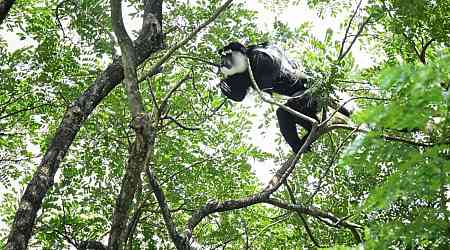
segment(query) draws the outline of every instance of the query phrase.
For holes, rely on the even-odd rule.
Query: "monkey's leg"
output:
[[[281,133],[286,141],[295,153],[297,153],[300,149],[303,144],[302,140],[299,138],[297,130],[296,125],[295,117],[291,114],[284,110],[280,108],[278,108],[276,112]]]
[[[287,142],[291,147],[293,151],[297,153],[305,142],[310,133],[312,127],[312,123],[299,117],[297,117],[279,108],[277,111],[277,115],[281,132],[283,136]],[[301,113],[318,121],[319,120],[316,114],[317,113],[318,105],[314,98],[308,95],[307,95],[300,99],[292,99],[286,103],[286,107],[287,106]],[[296,124],[298,124],[308,131],[300,140],[297,130]]]

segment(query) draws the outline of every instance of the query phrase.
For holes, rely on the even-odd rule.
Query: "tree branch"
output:
[[[212,66],[214,66],[218,68],[220,67],[220,65],[216,63],[208,61],[209,60],[200,57],[184,55],[180,55],[178,56],[177,57],[177,58],[181,58],[190,59],[196,61],[202,62]]]
[[[176,226],[172,218],[170,210],[165,197],[164,193],[150,167],[145,167],[146,173],[150,186],[157,200],[167,229],[170,237],[172,241],[179,250],[185,249],[184,239],[177,231]]]
[[[388,141],[395,141],[404,143],[416,146],[429,147],[431,147],[435,145],[431,143],[425,143],[412,141],[404,138],[393,136],[385,135],[381,135],[381,137]],[[366,129],[363,129],[358,127],[354,127],[343,124],[334,124],[329,126],[324,130],[328,132],[335,129],[356,130],[354,131],[365,133],[369,133],[370,131]]]
[[[427,49],[435,39],[433,37],[432,39],[428,41],[425,45],[422,46],[422,49],[419,56],[420,61],[424,64],[426,64],[426,51]]]
[[[19,203],[9,235],[6,247],[8,249],[26,249],[34,226],[37,214],[42,205],[42,201],[48,190],[53,185],[55,175],[68,150],[80,128],[84,123],[95,108],[123,79],[123,69],[119,60],[114,60],[96,79],[87,89],[84,93],[77,98],[67,109],[59,127],[56,132],[45,153],[42,160],[27,187]],[[135,44],[141,44],[136,64],[140,64],[152,54],[162,48],[162,37],[157,34],[145,34],[141,32],[140,36],[135,42]],[[163,0],[157,0],[153,3],[161,3]],[[152,40],[143,40],[150,36]]]
[[[20,113],[34,110],[40,108],[44,106],[48,106],[52,104],[50,103],[44,103],[32,107],[26,108],[19,110],[15,111],[11,113],[6,114],[0,117],[0,120],[16,115]]]
[[[160,112],[166,109],[167,104],[169,100],[175,91],[185,82],[190,79],[192,79],[191,76],[187,75],[174,86],[166,95],[162,101],[158,109],[159,109]]]
[[[342,60],[349,52],[355,43],[356,41],[363,31],[365,27],[369,22],[370,21],[372,16],[370,16],[365,20],[363,22],[360,26],[358,30],[356,35],[353,38],[353,39],[350,44],[345,51],[339,58],[338,56],[338,62]]]
[[[127,33],[123,22],[121,0],[110,0],[112,28],[117,38],[122,52],[122,62],[124,70],[124,77],[123,84],[126,89],[129,109],[132,115],[132,125],[135,131],[135,139],[130,150],[124,176],[122,180],[120,192],[117,198],[113,213],[111,229],[108,242],[108,249],[114,249],[121,250],[126,242],[128,237],[128,230],[126,230],[126,225],[129,218],[129,211],[137,189],[141,184],[141,176],[142,171],[148,164],[153,155],[153,151],[156,133],[153,123],[159,121],[159,116],[147,114],[138,88],[137,69],[137,59],[136,52],[131,39]],[[160,27],[156,27],[153,32],[161,32]],[[154,114],[159,113],[154,109]]]
[[[362,3],[362,0],[360,0],[357,5],[357,6],[352,15],[346,28],[346,29],[343,40],[342,39],[339,53],[337,62],[338,61],[339,61],[344,57],[343,55],[343,51],[346,41],[346,40],[349,36],[349,34],[350,28],[357,13]]]
[[[180,48],[186,44],[191,40],[203,29],[212,22],[224,11],[229,7],[233,0],[227,0],[222,6],[218,8],[215,12],[210,18],[200,25],[191,33],[184,39],[175,45],[158,61],[154,64],[151,71],[154,71],[159,68]]]
[[[346,143],[348,139],[350,139],[351,135],[352,137],[359,127],[359,126],[350,132],[338,146],[335,152],[334,153],[332,158],[324,172],[319,179],[317,186],[315,190],[308,199],[306,203],[306,204],[310,204],[312,201],[314,197],[320,190],[322,186],[323,179],[327,176],[329,171],[337,159],[339,157],[337,157],[339,153],[342,149]]]
[[[319,124],[319,127],[324,127],[345,105],[354,100],[360,99],[375,100],[387,101],[388,99],[372,97],[362,96],[358,97],[354,97],[350,98],[344,102],[344,103],[339,106],[335,105],[331,106],[335,109],[334,111],[328,118]]]
[[[200,128],[194,127],[188,127],[179,122],[177,119],[169,115],[165,115],[163,119],[168,119],[174,123],[179,127],[185,130],[191,131],[195,131],[200,130]]]
[[[6,18],[6,17],[12,6],[15,2],[15,0],[2,0],[0,3],[0,26]]]
[[[145,110],[142,102],[142,98],[138,90],[138,85],[137,87],[138,79],[137,81],[136,63],[137,59],[133,43],[131,39],[126,31],[123,21],[122,14],[122,9],[121,0],[110,0],[111,7],[111,11],[112,27],[117,39],[122,52],[122,62],[124,69],[124,84],[126,88],[129,105],[133,118],[135,118],[143,114]]]
[[[426,64],[426,50],[430,44],[434,41],[434,38],[430,39],[426,44],[422,46],[422,49],[420,53],[418,50],[416,44],[412,38],[404,31],[402,31],[402,34],[405,39],[409,42],[414,52],[417,56],[419,60],[422,64]],[[390,11],[385,1],[382,1],[383,7],[385,11],[386,12],[387,12],[389,16],[393,21],[397,21],[398,19],[393,16]],[[403,24],[399,22],[403,29]]]
[[[295,204],[291,204],[285,203],[277,199],[273,198],[269,198],[266,203],[273,205],[280,208],[305,214],[318,218],[328,220],[334,227],[339,228],[343,227],[350,229],[363,229],[363,227],[359,225],[354,223],[348,222],[344,219],[339,218],[333,214],[328,212],[324,212],[317,208],[312,206],[306,207],[301,205]]]
[[[301,220],[309,237],[313,243],[317,248],[324,248],[324,246],[321,246],[319,242],[317,241],[312,233],[311,229],[310,229],[307,221],[302,214],[298,211],[296,211],[297,214]],[[291,188],[287,182],[286,180],[285,185],[286,187],[292,204],[297,204],[297,202],[294,194]]]

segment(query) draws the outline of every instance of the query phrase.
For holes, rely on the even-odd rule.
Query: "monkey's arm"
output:
[[[270,93],[272,93],[274,89],[273,85],[274,81],[280,73],[281,65],[270,56],[263,52],[255,50],[255,51],[251,52],[250,57],[250,62],[252,69],[253,74],[258,85],[261,90]]]
[[[234,76],[230,76],[225,79],[221,81],[219,85],[222,92],[222,93],[230,99],[238,102],[242,101],[245,97],[247,93],[249,85],[248,81],[241,76],[239,75],[232,75]]]
[[[230,81],[230,77],[226,79],[221,81],[219,85],[221,90],[224,95],[234,101],[239,102],[243,100],[244,100],[245,95],[247,95],[247,89],[246,89],[239,87],[238,83]]]

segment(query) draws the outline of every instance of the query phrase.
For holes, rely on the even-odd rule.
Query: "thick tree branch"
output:
[[[153,154],[153,148],[155,140],[155,130],[152,124],[158,124],[160,117],[160,112],[164,112],[166,106],[171,96],[182,83],[189,79],[188,75],[167,93],[159,108],[154,110],[152,115],[146,114],[144,106],[137,87],[138,82],[135,62],[136,58],[134,49],[123,24],[121,10],[121,0],[111,0],[111,14],[113,25],[113,29],[116,35],[123,54],[122,58],[124,67],[124,84],[127,90],[130,110],[134,119],[134,127],[136,134],[136,139],[133,144],[124,178],[113,216],[113,223],[109,241],[108,248],[113,249],[122,249],[123,244],[126,240],[127,234],[124,229],[128,218],[128,210],[134,195],[137,185],[140,181],[140,175],[143,166],[144,167],[152,189],[158,202],[163,217],[170,236],[177,249],[189,249],[189,245],[177,231],[176,226],[171,216],[170,210],[165,198],[163,191],[160,187],[156,178],[151,168],[147,167]],[[217,10],[213,16],[200,26],[184,40],[171,49],[152,69],[151,72],[155,72],[161,67],[164,62],[168,60],[177,49],[188,42],[202,29],[214,20],[232,2],[229,1]]]
[[[123,22],[122,15],[122,9],[121,0],[111,0],[111,11],[112,27],[117,39],[122,52],[122,62],[124,69],[124,84],[126,88],[129,105],[133,118],[136,118],[144,113],[144,107],[142,103],[142,98],[138,90],[137,81],[136,63],[137,59],[135,51],[132,40],[127,33]]]
[[[157,200],[167,229],[170,237],[172,241],[179,250],[185,249],[184,239],[177,231],[176,226],[172,218],[169,206],[168,205],[164,193],[150,167],[145,167],[146,173],[150,186]]]
[[[117,39],[122,52],[122,62],[124,70],[124,78],[123,83],[127,93],[128,104],[132,117],[132,125],[135,131],[135,139],[131,147],[124,176],[122,180],[121,189],[117,199],[113,214],[110,234],[108,244],[109,249],[119,250],[123,249],[128,237],[128,230],[126,230],[126,226],[129,219],[129,210],[136,192],[141,183],[141,174],[144,168],[153,156],[153,150],[156,132],[152,122],[157,122],[159,116],[147,114],[138,88],[137,69],[137,59],[136,52],[131,39],[127,33],[123,22],[121,0],[110,0],[112,27]],[[153,22],[148,25],[156,25],[152,30],[160,33],[161,29],[158,22]],[[154,114],[159,113],[154,109]]]
[[[346,218],[342,219],[329,212],[325,212],[315,207],[310,206],[308,207],[296,204],[291,204],[285,203],[275,198],[271,198],[264,202],[280,208],[305,214],[328,221],[328,225],[332,225],[334,227],[339,228],[344,227],[342,228],[355,229],[363,229],[363,227],[357,224],[346,221]]]
[[[12,6],[15,2],[15,0],[0,0],[0,26],[6,18],[6,17]]]
[[[312,136],[312,132],[303,146],[297,154],[298,155],[293,156],[287,161],[283,165],[272,178],[266,188],[262,191],[251,196],[250,196],[236,200],[231,200],[220,202],[215,201],[211,201],[194,213],[188,221],[187,224],[185,233],[188,241],[192,236],[192,234],[195,227],[207,216],[214,213],[227,211],[239,209],[244,208],[249,206],[267,201],[272,193],[274,193],[287,178],[295,167],[295,164],[300,156],[306,149],[310,145]]]
[[[115,60],[100,74],[92,85],[68,107],[65,113],[60,125],[47,149],[43,158],[27,187],[20,201],[9,235],[6,249],[26,249],[31,236],[37,214],[41,206],[43,200],[48,190],[53,184],[55,175],[59,167],[60,163],[64,158],[78,131],[98,104],[111,92],[111,90],[121,82],[123,78],[123,69],[119,60]],[[162,48],[162,37],[158,34],[141,33],[135,44],[142,44],[139,48],[140,54],[138,55],[136,64],[140,64],[152,54]],[[162,0],[152,1],[161,4]]]

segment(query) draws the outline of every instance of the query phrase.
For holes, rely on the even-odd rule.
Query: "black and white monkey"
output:
[[[296,68],[296,64],[289,59],[278,46],[267,44],[255,45],[246,47],[238,42],[232,42],[219,51],[221,58],[220,70],[224,77],[220,84],[221,92],[232,100],[240,102],[244,99],[250,87],[253,87],[248,71],[248,58],[250,63],[255,80],[259,88],[263,91],[269,93],[275,93],[286,96],[293,97],[301,95],[307,90],[306,84],[308,80],[306,76],[301,74]],[[295,116],[280,108],[278,108],[276,112],[280,129],[284,138],[294,152],[298,152],[304,143],[312,128],[312,123]],[[320,110],[318,100],[308,93],[301,98],[293,98],[287,101],[285,105],[301,113],[314,119],[318,120],[317,114]],[[309,132],[300,139],[298,135],[296,124],[300,125]],[[347,116],[351,114],[346,110],[341,108],[340,112]]]

